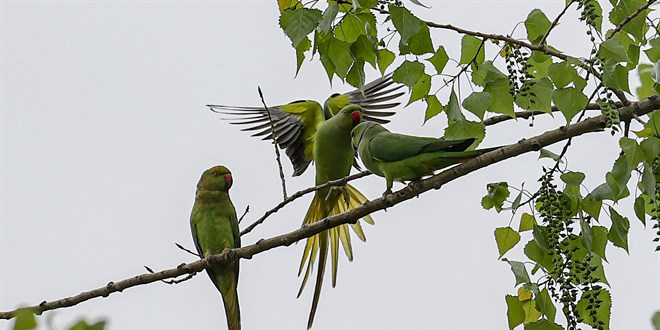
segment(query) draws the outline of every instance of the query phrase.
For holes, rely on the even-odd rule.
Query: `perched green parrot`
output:
[[[440,138],[421,137],[392,133],[378,123],[365,121],[355,127],[352,131],[352,146],[357,149],[360,158],[367,169],[379,176],[386,178],[387,189],[384,194],[390,193],[394,181],[400,182],[418,179],[427,175],[432,175],[435,171],[476,157],[500,147],[465,151],[476,140],[472,138],[460,140],[447,140]]]
[[[316,163],[316,185],[343,178],[349,174],[355,159],[354,151],[351,145],[351,130],[362,121],[362,108],[358,105],[351,105],[345,107],[339,112],[321,124],[316,131],[313,149],[313,156]],[[347,225],[341,225],[308,238],[304,251],[299,270],[299,276],[307,264],[305,272],[298,295],[300,296],[318,255],[318,263],[315,290],[308,322],[308,330],[312,326],[321,291],[329,249],[332,261],[332,286],[336,284],[340,240],[347,258],[352,261],[352,249]],[[343,186],[325,188],[316,191],[302,224],[310,224],[323,219],[329,216],[339,214],[364,204],[368,199],[348,183]],[[366,240],[360,222],[350,225],[361,241]],[[364,221],[373,225],[373,219],[369,216],[364,216]]]
[[[318,102],[311,100],[302,100],[283,105],[269,107],[268,111],[263,107],[226,106],[222,105],[208,105],[211,110],[221,114],[242,117],[238,119],[229,119],[231,124],[242,125],[249,125],[242,131],[258,131],[252,136],[261,137],[265,140],[274,138],[280,148],[285,149],[294,169],[293,176],[298,176],[302,174],[313,160],[313,152],[314,136],[319,125],[337,113],[348,104],[356,104],[362,106],[364,119],[384,123],[390,122],[381,118],[392,116],[395,112],[378,111],[398,106],[401,102],[385,103],[405,94],[397,91],[404,86],[400,85],[389,88],[393,83],[390,74],[375,80],[364,86],[363,92],[358,89],[342,94],[333,94],[325,102],[323,108]],[[272,119],[275,132],[271,129],[270,118]]]
[[[194,204],[191,215],[191,231],[196,248],[201,258],[208,255],[222,253],[225,249],[240,248],[240,237],[238,223],[235,209],[230,199],[228,192],[233,182],[231,173],[225,166],[214,166],[203,173],[197,185],[197,190]],[[224,304],[227,322],[229,330],[237,330],[241,329],[240,320],[240,312],[237,291],[239,268],[239,262],[236,260],[226,265],[215,266],[206,270],[216,288],[220,291]]]

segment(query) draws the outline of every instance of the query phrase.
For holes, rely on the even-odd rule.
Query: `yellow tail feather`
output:
[[[330,247],[330,251],[332,266],[332,286],[336,286],[339,255],[339,245],[341,245],[348,260],[353,261],[352,245],[348,228],[349,224],[344,224],[328,230],[311,237],[307,240],[300,265],[298,275],[302,274],[304,268],[306,268],[298,294],[300,296],[312,271],[317,255],[319,256],[317,271],[317,276],[312,304],[307,327],[311,327],[318,304],[328,253],[328,243]],[[368,201],[359,191],[347,183],[344,187],[349,195],[348,205],[342,196],[331,201],[335,205],[325,205],[327,199],[319,193],[315,194],[302,224],[310,224],[330,216],[339,214],[358,207]],[[361,241],[367,240],[359,220],[354,224],[350,224],[353,231]],[[374,224],[372,217],[368,215],[362,218],[366,223]]]

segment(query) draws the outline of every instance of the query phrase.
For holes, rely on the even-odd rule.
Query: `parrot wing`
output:
[[[453,140],[449,140],[425,137],[419,137],[393,133],[387,132],[382,132],[373,136],[369,141],[369,149],[373,157],[382,161],[391,162],[403,160],[417,155],[423,153],[437,151],[458,152],[463,151],[473,143],[475,139]]]
[[[335,112],[350,104],[355,104],[363,107],[363,116],[364,120],[372,121],[384,124],[390,121],[382,118],[392,116],[396,112],[388,111],[380,111],[386,109],[390,109],[400,105],[400,102],[383,103],[395,99],[406,93],[399,90],[405,86],[399,84],[393,87],[391,86],[395,83],[392,79],[391,73],[369,83],[364,86],[363,90],[356,89],[343,94],[333,94],[326,102],[330,104]]]
[[[321,107],[316,101],[296,101],[289,104],[271,107],[267,110],[263,107],[252,107],[213,105],[207,105],[214,112],[229,116],[234,118],[222,118],[229,120],[232,125],[247,125],[241,131],[257,131],[251,136],[260,137],[264,140],[275,140],[281,149],[285,149],[294,169],[293,177],[303,173],[312,161],[313,138],[317,127],[324,120]]]

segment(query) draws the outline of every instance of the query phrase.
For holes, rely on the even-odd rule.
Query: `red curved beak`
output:
[[[225,182],[227,186],[227,190],[228,189],[232,186],[233,182],[233,180],[231,174],[226,174],[224,177]]]
[[[358,111],[354,111],[351,113],[352,121],[353,119],[353,124],[355,125],[359,124],[362,120],[362,113]]]

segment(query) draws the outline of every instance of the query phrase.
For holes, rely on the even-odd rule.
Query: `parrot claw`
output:
[[[392,193],[391,189],[387,189],[382,195],[382,197],[384,197],[390,194],[392,194]]]

